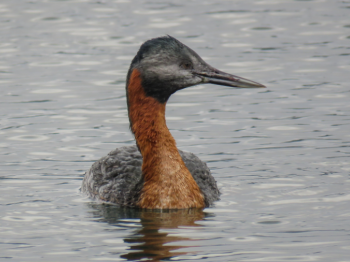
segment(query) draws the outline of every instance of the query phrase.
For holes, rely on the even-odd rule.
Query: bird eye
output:
[[[182,68],[187,70],[192,69],[192,64],[189,62],[185,62],[181,64],[181,66]]]

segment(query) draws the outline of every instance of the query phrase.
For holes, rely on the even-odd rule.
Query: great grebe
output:
[[[215,181],[206,164],[193,154],[178,150],[174,139],[166,126],[165,113],[166,104],[170,96],[177,91],[192,86],[199,84],[211,83],[219,85],[244,88],[264,88],[264,85],[220,71],[210,66],[194,51],[170,35],[149,40],[142,44],[138,52],[132,61],[127,75],[126,92],[130,128],[135,137],[137,146],[122,147],[113,151],[93,164],[90,170],[86,172],[82,185],[82,191],[93,198],[126,206],[150,209],[171,209],[202,208],[212,205],[214,201],[218,200],[220,194]]]

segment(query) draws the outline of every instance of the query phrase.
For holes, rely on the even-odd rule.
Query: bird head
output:
[[[240,88],[263,88],[265,86],[256,82],[223,72],[209,65],[194,51],[176,39],[170,36],[165,36],[146,41],[140,48],[138,52],[132,61],[128,75],[128,80],[132,71],[135,69],[139,70],[142,81],[142,85],[147,96],[150,96],[156,99],[161,103],[165,103],[173,93],[182,89],[199,84],[209,83]]]

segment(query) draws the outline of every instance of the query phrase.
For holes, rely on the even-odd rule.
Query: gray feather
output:
[[[136,207],[143,184],[142,173],[142,157],[136,146],[130,146],[116,149],[112,151],[106,156],[94,163],[90,169],[86,173],[83,182],[81,190],[86,194],[92,198],[114,203],[123,206],[127,206]],[[178,150],[185,164],[204,195],[206,206],[212,205],[214,201],[218,200],[220,194],[215,180],[205,162],[201,161],[198,157],[191,153]]]

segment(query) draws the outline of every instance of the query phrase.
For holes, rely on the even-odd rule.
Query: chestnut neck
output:
[[[161,103],[156,99],[146,95],[142,85],[142,79],[140,73],[137,69],[133,69],[128,80],[127,94],[128,98],[128,106],[131,129],[135,136],[136,141],[143,158],[142,170],[144,182],[138,205],[142,208],[162,209],[200,208],[204,207],[204,198],[198,186],[183,161],[179,153],[174,139],[166,126],[165,113],[165,109],[166,103]]]

